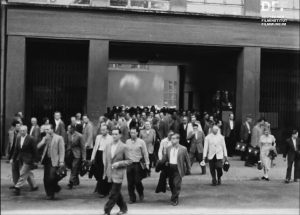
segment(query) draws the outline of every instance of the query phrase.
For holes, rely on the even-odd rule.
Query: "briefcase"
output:
[[[260,170],[264,169],[262,168],[262,164],[261,161],[258,161],[257,169]]]
[[[148,172],[145,161],[144,157],[143,156],[140,160],[141,171],[141,175],[142,179],[147,178],[148,174]]]
[[[241,144],[242,143],[238,142],[236,144],[235,150],[240,150],[241,146]]]
[[[91,166],[89,161],[84,161],[81,166],[80,172],[80,176],[82,177],[89,171]]]
[[[65,166],[63,166],[59,167],[59,168],[56,172],[56,180],[59,181],[63,179],[63,178],[67,176],[67,170]]]
[[[223,165],[223,169],[226,173],[229,169],[230,167],[230,165],[229,163],[227,159]]]
[[[248,153],[254,156],[258,156],[259,154],[259,149],[254,149],[256,148],[249,147],[248,149]]]
[[[246,146],[248,146],[244,143],[240,143],[240,151],[245,152],[246,150]]]

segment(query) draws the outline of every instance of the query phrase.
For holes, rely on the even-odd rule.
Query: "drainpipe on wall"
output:
[[[0,42],[1,54],[1,68],[0,72],[1,76],[0,81],[0,93],[1,91],[0,98],[0,106],[1,104],[0,113],[0,139],[1,155],[1,159],[3,154],[5,154],[5,133],[4,114],[4,110],[5,104],[4,106],[5,98],[4,100],[5,94],[5,72],[6,46],[6,7],[7,3],[6,0],[1,0],[1,20],[1,33],[0,37],[1,43]]]

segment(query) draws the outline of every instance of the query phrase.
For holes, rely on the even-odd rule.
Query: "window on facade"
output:
[[[171,106],[176,106],[177,104],[177,96],[178,98],[177,91],[177,81],[171,81],[165,80],[164,83],[164,106],[170,107]]]
[[[169,10],[170,2],[170,0],[110,0],[110,6],[117,7],[123,7],[137,9],[148,9],[165,10]]]

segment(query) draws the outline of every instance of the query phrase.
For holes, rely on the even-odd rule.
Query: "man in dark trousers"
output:
[[[142,200],[144,199],[144,188],[142,182],[143,177],[142,176],[142,168],[140,162],[141,159],[144,158],[148,171],[149,169],[149,165],[150,163],[148,154],[146,144],[142,139],[138,138],[137,137],[137,129],[133,126],[130,131],[131,138],[126,141],[126,145],[129,147],[133,162],[127,168],[127,172],[128,190],[130,198],[129,204],[132,204],[136,202],[136,197],[135,190],[136,188],[138,195],[139,193],[139,199]]]
[[[71,190],[74,186],[79,185],[80,182],[78,177],[82,162],[86,161],[85,160],[86,155],[84,143],[82,136],[83,135],[76,131],[76,125],[71,125],[67,140],[68,140],[67,147],[67,154],[66,152],[68,163],[69,163],[71,168],[71,172],[68,186]]]
[[[247,144],[245,152],[241,152],[241,160],[246,161],[245,164],[245,166],[253,167],[251,166],[253,165],[249,164],[248,159],[246,160],[247,155],[250,156],[252,156],[248,153],[248,149],[250,145],[251,141],[251,133],[253,126],[252,121],[252,117],[251,115],[247,115],[246,121],[241,125],[240,132],[240,136],[241,142]]]
[[[298,137],[298,132],[297,130],[293,130],[292,135],[292,137],[286,140],[286,142],[285,149],[283,153],[283,158],[285,162],[286,160],[286,156],[288,156],[288,164],[285,182],[288,184],[291,178],[291,173],[293,164],[294,162],[294,180],[295,182],[299,182],[300,174],[300,141]]]
[[[126,167],[132,163],[132,157],[130,152],[129,147],[120,141],[121,132],[118,128],[113,128],[112,132],[113,142],[108,144],[105,151],[104,156],[104,171],[103,178],[107,177],[108,182],[112,184],[111,189],[109,195],[109,199],[104,208],[105,215],[110,215],[110,212],[116,203],[120,208],[120,212],[116,214],[121,215],[127,213],[128,209],[126,204],[123,199],[123,197],[121,193],[121,189],[124,176],[126,171]]]
[[[65,146],[64,139],[60,136],[54,133],[54,129],[52,124],[50,124],[45,126],[45,131],[47,134],[41,141],[38,145],[38,149],[44,147],[44,150],[42,156],[42,162],[41,162],[44,166],[44,185],[47,196],[46,199],[49,200],[54,200],[55,198],[55,193],[58,193],[61,189],[56,178],[56,171],[57,171],[59,167],[64,165],[65,151]]]
[[[171,137],[172,145],[173,146],[169,146],[166,150],[166,154],[162,160],[169,169],[169,183],[172,194],[171,199],[173,207],[178,205],[178,200],[181,189],[182,179],[186,174],[189,175],[191,171],[190,160],[187,149],[183,146],[179,144],[180,136],[179,134],[175,134]]]
[[[189,132],[187,139],[190,140],[190,147],[189,154],[191,166],[192,166],[195,160],[199,162],[199,165],[203,158],[203,149],[205,136],[203,132],[198,130],[198,124],[193,124],[193,131]],[[202,172],[202,174],[205,174],[205,172]]]
[[[37,166],[38,160],[38,156],[37,147],[35,141],[35,139],[31,136],[27,134],[27,126],[22,125],[20,131],[21,135],[18,137],[16,146],[11,163],[15,162],[18,159],[22,167],[21,166],[20,173],[20,177],[16,185],[15,186],[15,190],[12,192],[16,195],[20,195],[20,189],[24,184],[27,180],[31,187],[31,191],[35,191],[38,190],[38,187],[36,182],[35,182],[33,173],[31,171],[35,165],[36,168]]]
[[[189,148],[188,146],[187,137],[188,121],[186,116],[184,116],[182,120],[182,122],[179,127],[180,143],[181,145],[187,147],[185,148]]]
[[[16,147],[17,138],[20,136],[20,130],[21,124],[19,121],[15,120],[14,120],[12,124],[12,128],[14,128],[8,132],[9,137],[8,138],[9,140],[7,152],[8,154],[8,161],[11,161],[12,158]],[[14,185],[16,185],[19,179],[20,175],[20,166],[18,158],[12,163],[11,162],[12,177]],[[15,186],[12,186],[8,188],[11,189],[15,189]]]
[[[223,130],[223,134],[225,137],[225,139],[226,147],[228,151],[228,157],[232,157],[234,152],[236,139],[235,132],[235,127],[234,114],[230,112],[228,121],[225,121],[224,124]]]
[[[226,161],[227,159],[227,150],[225,144],[224,138],[219,132],[219,127],[215,125],[215,126],[212,127],[212,133],[208,134],[205,138],[203,154],[203,163],[207,157],[209,161],[210,172],[212,177],[212,186],[221,185],[221,178],[223,174],[222,167],[222,162],[224,157]],[[216,175],[216,171],[217,173],[217,178]],[[218,177],[218,182],[217,180]]]

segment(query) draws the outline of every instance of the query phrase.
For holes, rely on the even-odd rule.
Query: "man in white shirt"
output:
[[[191,117],[191,121],[192,122],[188,123],[187,131],[187,135],[194,130],[193,128],[193,124],[197,124],[198,126],[198,131],[203,131],[202,128],[202,127],[199,121],[196,120],[196,116],[194,115],[192,115]]]
[[[105,215],[110,215],[111,209],[117,204],[121,210],[116,215],[122,215],[127,213],[128,209],[127,205],[125,202],[121,193],[121,189],[124,176],[126,171],[126,167],[132,163],[132,159],[131,154],[127,145],[123,144],[120,140],[121,133],[120,129],[113,128],[112,133],[113,138],[113,142],[107,145],[103,155],[105,160],[104,165],[104,169],[103,178],[107,178],[111,188],[109,194],[108,202],[104,205],[104,211]]]
[[[97,181],[96,187],[94,192],[96,192],[100,194],[100,198],[103,198],[109,194],[109,190],[110,186],[107,184],[107,180],[102,179],[104,165],[103,154],[108,144],[110,144],[113,142],[113,138],[108,133],[108,129],[107,125],[103,124],[101,127],[101,135],[96,136],[96,139],[92,154],[91,159],[92,162],[95,167],[95,171],[94,175]]]
[[[205,158],[208,157],[211,175],[212,177],[212,186],[220,185],[221,185],[221,178],[223,174],[222,167],[222,162],[224,157],[226,161],[227,159],[227,152],[224,137],[218,133],[218,126],[213,126],[212,131],[212,133],[211,133],[205,137],[204,147],[203,156],[203,160],[205,163]],[[217,182],[216,175],[216,171],[217,173],[218,180]]]
[[[178,205],[178,200],[181,188],[182,180],[182,179],[186,174],[190,174],[191,171],[190,160],[187,149],[183,146],[179,144],[180,136],[179,134],[175,134],[171,137],[172,145],[167,148],[167,151],[165,157],[164,155],[163,162],[164,160],[166,165],[169,169],[169,181],[172,194],[171,199],[173,207]]]
[[[167,146],[168,147],[172,145],[171,138],[174,133],[171,129],[168,133],[168,137],[163,139],[160,144],[160,147],[158,153],[159,160],[161,160],[166,153]]]
[[[230,112],[228,121],[225,121],[224,123],[223,130],[223,134],[225,138],[226,144],[226,146],[228,150],[228,156],[231,157],[233,156],[235,148],[236,140],[235,131],[235,127],[234,114]]]

